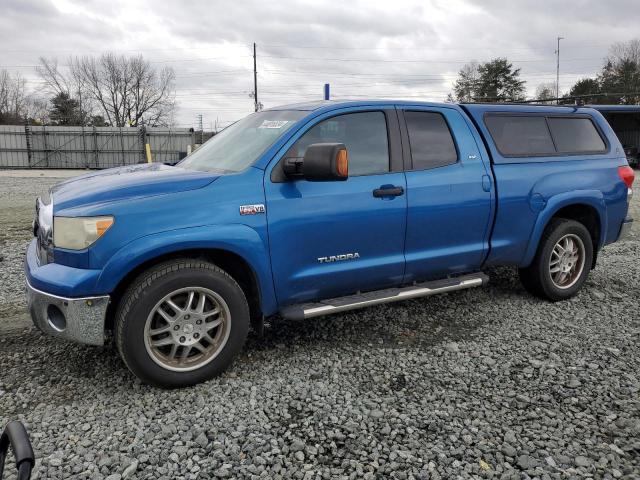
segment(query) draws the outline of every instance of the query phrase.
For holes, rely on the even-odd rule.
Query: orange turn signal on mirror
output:
[[[346,149],[342,149],[338,151],[336,159],[337,174],[342,177],[348,177],[348,155]]]

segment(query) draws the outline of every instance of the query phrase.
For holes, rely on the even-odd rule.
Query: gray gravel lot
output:
[[[640,478],[640,228],[636,225],[632,239],[606,248],[585,289],[571,301],[553,304],[534,299],[523,291],[512,269],[491,270],[489,287],[301,322],[273,322],[262,339],[251,337],[242,355],[224,376],[188,390],[163,391],[140,384],[126,369],[114,350],[65,343],[39,334],[29,323],[22,298],[22,258],[28,239],[35,195],[57,180],[52,178],[0,178],[0,362],[0,425],[11,419],[24,420],[33,436],[38,478],[293,478],[306,479],[325,478]],[[633,205],[635,219],[640,219],[640,194]]]

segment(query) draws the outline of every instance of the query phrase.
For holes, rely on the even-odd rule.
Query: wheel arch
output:
[[[191,249],[174,251],[151,258],[139,264],[127,273],[118,283],[111,294],[111,301],[107,310],[107,316],[106,329],[112,329],[114,320],[115,312],[125,292],[132,282],[144,272],[158,264],[169,260],[186,259],[202,260],[214,264],[229,274],[240,286],[245,294],[249,306],[252,322],[262,318],[262,304],[258,278],[254,270],[244,258],[233,252],[221,249],[201,249],[195,248]]]
[[[107,317],[107,328],[112,324],[113,312],[126,289],[142,272],[163,261],[179,258],[193,258],[209,261],[225,271],[235,279],[242,288],[249,303],[252,320],[261,319],[263,315],[272,315],[277,309],[268,252],[256,231],[240,224],[238,230],[225,226],[192,229],[188,232],[179,230],[141,238],[125,246],[110,259],[97,281],[96,291],[103,291],[110,294],[112,298]],[[224,238],[226,229],[228,237]]]
[[[539,214],[532,232],[523,260],[519,266],[526,267],[530,265],[533,260],[543,234],[549,223],[555,218],[564,218],[576,221],[585,225],[591,236],[593,242],[594,252],[591,268],[595,268],[597,253],[602,246],[606,237],[606,210],[603,197],[601,192],[583,192],[580,196],[572,192],[566,194],[554,196],[547,201],[544,209]]]

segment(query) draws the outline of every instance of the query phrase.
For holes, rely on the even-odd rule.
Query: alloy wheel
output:
[[[189,371],[197,369],[212,361],[223,349],[229,337],[231,317],[228,305],[220,295],[208,289],[199,287],[189,287],[174,291],[164,296],[151,311],[146,321],[144,333],[144,339],[146,350],[155,363],[166,369],[174,371]]]
[[[574,234],[567,234],[560,238],[554,246],[550,256],[549,267],[549,271],[553,284],[558,288],[563,289],[567,289],[573,286],[578,280],[583,272],[585,261],[585,249],[584,244],[580,237]]]

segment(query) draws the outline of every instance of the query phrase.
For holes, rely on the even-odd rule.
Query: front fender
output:
[[[597,212],[599,217],[601,233],[600,237],[600,241],[596,248],[599,249],[604,245],[604,239],[606,238],[607,218],[607,214],[605,200],[601,191],[597,190],[573,190],[575,191],[560,193],[552,196],[547,199],[544,207],[540,212],[535,223],[532,233],[529,239],[526,251],[520,266],[523,267],[529,266],[533,260],[539,243],[545,228],[553,216],[561,209],[567,206],[581,204],[593,207]]]
[[[249,226],[241,224],[208,225],[167,231],[141,237],[129,243],[116,252],[105,265],[97,281],[96,288],[98,292],[111,293],[129,272],[146,262],[160,256],[187,250],[218,249],[228,251],[238,255],[248,263],[255,273],[259,287],[262,311],[266,316],[276,312],[277,306],[271,272],[269,253],[265,244],[259,234]]]

